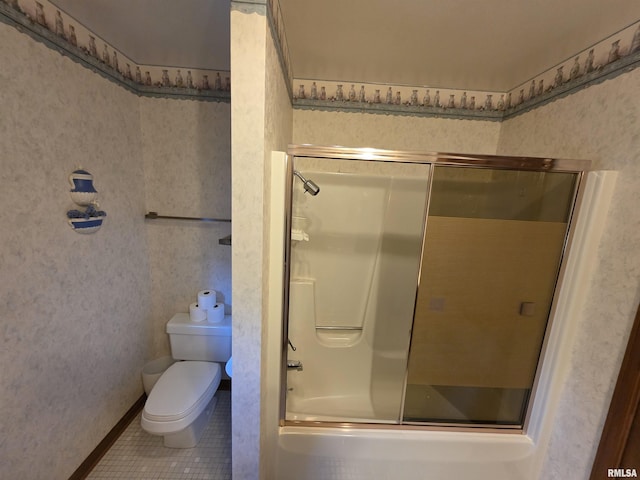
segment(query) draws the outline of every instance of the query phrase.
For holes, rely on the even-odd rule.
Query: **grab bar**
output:
[[[162,219],[185,220],[195,221],[210,222],[231,222],[231,219],[217,218],[188,217],[178,216],[171,216],[159,215],[157,212],[151,211],[144,215],[146,219]]]
[[[363,327],[353,326],[316,326],[315,329],[318,330],[350,330],[359,331],[363,330]]]

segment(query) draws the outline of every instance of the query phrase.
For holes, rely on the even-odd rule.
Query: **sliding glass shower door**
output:
[[[409,422],[459,423],[468,424],[522,425],[542,346],[575,196],[577,174],[567,173],[467,168],[436,165],[429,209],[409,360],[403,420]]]
[[[290,158],[291,192],[289,210],[288,288],[286,297],[283,421],[474,426],[522,429],[538,369],[582,173],[588,162],[461,156],[328,148],[300,147]]]
[[[295,158],[292,192],[291,254],[288,331],[287,420],[312,420],[397,423],[400,419],[405,374],[423,236],[424,213],[429,183],[430,166],[396,163],[380,164],[366,161]],[[304,181],[311,181],[319,190],[307,192]]]

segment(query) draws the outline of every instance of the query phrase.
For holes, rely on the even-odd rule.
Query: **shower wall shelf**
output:
[[[309,241],[309,236],[305,231],[297,229],[292,229],[291,232],[291,239],[294,241]]]

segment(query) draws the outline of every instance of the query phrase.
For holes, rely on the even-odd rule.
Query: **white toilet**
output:
[[[166,330],[169,335],[172,357],[179,361],[170,366],[160,377],[149,394],[142,413],[141,425],[144,430],[152,434],[164,436],[164,446],[175,448],[192,448],[197,444],[213,412],[217,400],[214,396],[220,383],[222,373],[222,369],[231,356],[231,316],[226,316],[220,323],[192,322],[188,313],[177,313],[167,324]]]

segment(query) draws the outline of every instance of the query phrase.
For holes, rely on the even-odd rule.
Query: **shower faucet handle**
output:
[[[294,370],[301,371],[303,370],[303,366],[301,361],[295,360],[288,360],[287,363],[287,369],[290,370]]]

